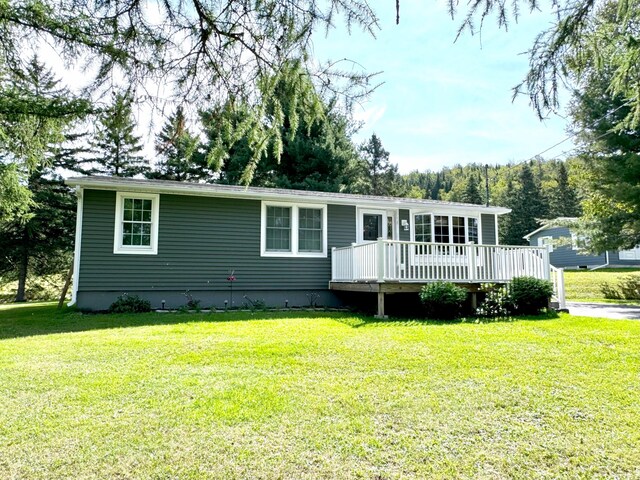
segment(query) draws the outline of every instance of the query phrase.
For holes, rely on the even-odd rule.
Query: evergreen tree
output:
[[[19,183],[29,197],[19,215],[7,216],[0,224],[0,251],[3,257],[0,263],[0,274],[19,280],[16,301],[24,301],[28,275],[32,272],[37,274],[58,272],[69,265],[72,248],[75,217],[75,197],[56,172],[56,168],[64,166],[59,160],[59,145],[65,137],[65,132],[71,125],[73,117],[62,119],[55,117],[48,119],[33,115],[20,115],[2,118],[2,131],[11,133],[4,146],[9,148],[0,151],[0,166],[7,172],[20,175]],[[17,86],[25,96],[47,100],[65,98],[69,93],[35,56],[29,63],[24,76]]]
[[[566,217],[578,217],[581,213],[580,206],[576,192],[569,183],[568,173],[564,162],[558,162],[556,181],[556,186],[550,190],[549,201],[549,218]]]
[[[402,194],[402,187],[397,165],[393,164],[389,161],[389,153],[383,148],[381,140],[374,133],[369,140],[363,143],[360,148],[362,177],[365,182],[364,188],[359,193],[363,193],[371,195],[396,196]]]
[[[548,206],[535,181],[533,173],[528,164],[523,164],[518,175],[518,184],[510,197],[506,206],[513,210],[508,214],[509,218],[503,237],[502,242],[509,245],[521,245],[526,244],[523,236],[539,227],[538,219],[546,218]]]
[[[200,141],[198,137],[191,134],[186,125],[186,121],[182,107],[178,107],[175,113],[171,115],[156,138],[155,148],[161,160],[156,165],[155,169],[146,173],[146,178],[180,181],[189,181],[212,180],[215,173],[208,168],[205,156],[198,151]]]
[[[248,105],[228,105],[223,108],[213,108],[201,113],[202,122],[207,139],[206,149],[208,158],[212,159],[212,168],[220,171],[220,181],[229,184],[244,184],[248,181],[250,185],[297,189],[301,190],[344,191],[350,181],[349,176],[357,157],[354,147],[349,137],[350,124],[347,118],[338,112],[334,101],[326,102],[320,97],[308,76],[295,65],[291,65],[290,74],[277,80],[273,90],[277,93],[277,102],[271,104],[263,121],[272,125],[282,124],[281,140],[264,138],[260,162],[254,162],[255,154],[252,148],[257,130],[252,127],[252,119]],[[274,122],[273,117],[282,117]],[[221,163],[216,158],[224,158]],[[250,171],[250,179],[245,175]]]
[[[464,203],[479,204],[483,204],[483,199],[479,187],[479,182],[477,177],[473,173],[467,177],[465,188],[462,194],[460,201]]]
[[[98,154],[92,160],[96,165],[89,173],[123,177],[131,177],[145,173],[149,170],[148,161],[138,154],[144,149],[140,137],[134,134],[135,126],[132,110],[132,100],[129,95],[115,94],[113,104],[99,115],[96,138],[92,145],[94,154]]]

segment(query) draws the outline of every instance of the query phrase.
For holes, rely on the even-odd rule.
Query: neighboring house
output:
[[[527,274],[549,279],[548,257],[544,248],[516,247],[496,247],[499,216],[510,211],[505,208],[425,200],[330,193],[105,177],[76,177],[67,180],[67,184],[76,187],[78,201],[73,300],[80,309],[105,310],[121,293],[137,294],[151,301],[153,307],[174,308],[186,304],[186,291],[205,306],[238,306],[250,301],[263,301],[270,306],[343,305],[339,290],[363,290],[377,292],[384,311],[384,291],[416,291],[423,284],[437,279],[475,285],[488,281],[509,281],[514,275]]]
[[[557,268],[590,268],[606,266],[616,267],[623,266],[640,266],[640,248],[620,251],[608,251],[599,255],[587,253],[581,246],[583,242],[567,226],[548,226],[544,225],[536,230],[524,236],[531,246],[544,246],[549,245],[551,264]],[[553,220],[554,224],[559,220],[573,221],[577,218],[561,218]]]

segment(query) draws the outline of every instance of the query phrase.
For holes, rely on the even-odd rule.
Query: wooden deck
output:
[[[559,298],[564,302],[563,282],[549,262],[549,250],[544,247],[425,243],[397,241],[379,239],[379,241],[332,249],[332,278],[328,287],[333,290],[372,293],[378,294],[378,316],[384,317],[384,294],[419,292],[424,285],[438,281],[447,281],[467,288],[472,294],[472,302],[482,283],[507,283],[516,277],[527,276],[553,281]]]

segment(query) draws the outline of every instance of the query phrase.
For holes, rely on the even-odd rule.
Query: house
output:
[[[418,291],[422,284],[443,279],[474,287],[486,281],[507,281],[523,273],[550,279],[547,248],[497,246],[498,217],[509,212],[507,208],[415,199],[190,183],[110,177],[74,177],[66,183],[76,187],[78,202],[74,273],[73,301],[80,309],[105,310],[121,293],[136,294],[151,301],[153,307],[176,308],[186,303],[185,293],[200,301],[203,306],[231,307],[258,300],[272,306],[341,305],[352,290],[378,293],[379,314],[384,315],[384,293]]]
[[[544,225],[523,237],[528,241],[531,246],[548,246],[550,253],[550,263],[557,268],[593,268],[606,266],[615,267],[625,267],[640,266],[640,248],[618,251],[608,251],[598,255],[589,253],[582,248],[580,239],[577,235],[572,233],[568,226],[559,226],[563,221],[567,223],[575,222],[577,218],[560,218],[550,221],[548,225]]]

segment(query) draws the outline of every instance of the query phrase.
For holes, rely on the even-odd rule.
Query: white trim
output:
[[[494,220],[495,226],[494,224],[495,230],[495,244],[496,246],[499,245],[499,237],[498,218],[498,213],[494,214]]]
[[[261,257],[295,257],[326,258],[327,256],[328,235],[327,204],[297,203],[270,201],[262,201],[261,206],[260,248],[260,253]],[[282,251],[266,251],[266,214],[268,206],[278,206],[291,208],[291,251],[286,252]],[[298,243],[299,239],[299,208],[318,209],[322,211],[322,252],[300,252]]]
[[[376,215],[382,215],[382,233],[381,231],[382,238],[386,240],[388,232],[387,225],[387,216],[393,216],[393,225],[394,229],[393,234],[393,240],[398,240],[399,230],[398,221],[399,213],[397,209],[381,209],[361,208],[357,207],[356,224],[356,243],[366,243],[363,239],[363,214]]]
[[[505,214],[511,212],[509,208],[478,205],[438,201],[388,197],[365,196],[352,194],[321,192],[308,192],[280,189],[276,189],[182,182],[160,181],[125,178],[91,176],[93,177],[74,177],[65,180],[67,184],[73,186],[77,185],[93,189],[153,193],[159,193],[230,198],[240,198],[267,201],[283,201],[295,204],[304,203],[325,203],[360,206],[384,210],[404,208],[404,209],[421,208],[451,213],[464,212]]]
[[[545,236],[540,236],[537,238],[537,242],[538,246],[546,246],[548,249],[549,253],[553,252],[554,250],[553,241],[553,237],[549,235]]]
[[[479,245],[483,245],[485,243],[483,243],[482,224],[482,215],[479,215],[478,218],[478,243]]]
[[[115,210],[114,241],[113,254],[156,255],[158,250],[159,214],[159,194],[154,194],[131,192],[118,191],[116,195]],[[140,199],[147,199],[152,200],[151,227],[150,246],[136,246],[122,245],[122,231],[124,200],[125,198]]]
[[[73,284],[71,301],[67,305],[72,306],[76,304],[77,300],[77,295],[79,283],[80,260],[81,250],[82,231],[83,219],[83,188],[79,186],[76,187],[77,205],[76,225],[75,236],[74,254],[73,275],[72,280]]]

